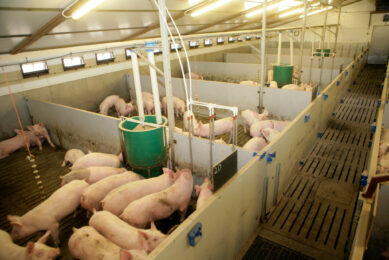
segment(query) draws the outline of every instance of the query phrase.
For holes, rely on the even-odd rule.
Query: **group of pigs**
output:
[[[71,171],[62,177],[62,186],[43,202],[22,216],[9,215],[7,217],[13,227],[11,235],[3,231],[0,232],[0,259],[55,259],[60,253],[59,248],[53,248],[43,244],[50,234],[53,238],[55,243],[59,245],[59,221],[77,209],[80,205],[93,214],[89,221],[89,225],[78,229],[73,228],[73,233],[68,242],[69,250],[73,257],[80,259],[145,259],[150,252],[167,237],[155,227],[154,221],[169,217],[172,213],[178,210],[183,221],[192,196],[193,186],[193,178],[190,169],[173,171],[164,167],[163,174],[157,177],[146,179],[135,173],[120,167],[120,155],[92,152],[85,154],[81,150],[73,149],[66,152],[63,165],[72,164]],[[207,177],[201,186],[195,185],[198,209],[212,194],[213,187]],[[44,236],[35,243],[29,242],[25,248],[17,245],[12,242],[18,240],[42,230],[46,232]],[[150,224],[151,228],[145,229]]]
[[[118,117],[123,116],[129,116],[133,111],[137,111],[137,106],[132,102],[126,103],[123,99],[116,95],[110,95],[103,100],[99,107],[101,114],[108,115],[109,109],[114,106],[118,116]],[[142,92],[143,107],[146,114],[150,115],[155,112],[153,95],[149,92]],[[183,115],[185,111],[186,106],[186,102],[176,97],[173,97],[174,111],[176,116],[178,117]],[[167,101],[166,97],[163,97],[161,103],[161,108],[162,112],[167,113]]]
[[[243,122],[244,132],[246,133],[249,128],[249,135],[253,137],[242,147],[244,148],[256,151],[261,151],[264,147],[278,136],[282,130],[288,126],[290,122],[289,121],[267,120],[268,115],[268,111],[265,109],[261,115],[255,111],[249,109],[242,111],[241,116]]]
[[[0,159],[6,158],[12,153],[19,149],[24,148],[28,145],[30,147],[34,146],[38,146],[40,151],[42,148],[42,143],[45,139],[53,147],[55,147],[50,138],[46,129],[42,123],[32,125],[28,125],[26,130],[23,131],[19,129],[13,129],[17,136],[1,141],[0,144]]]

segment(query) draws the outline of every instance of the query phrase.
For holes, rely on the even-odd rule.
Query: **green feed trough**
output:
[[[279,65],[273,65],[273,80],[277,82],[279,88],[280,88],[285,85],[290,84],[292,83],[293,69],[293,65],[283,64]]]
[[[142,125],[138,123],[125,120],[119,123],[119,128],[121,131],[124,143],[124,148],[123,155],[127,164],[134,171],[140,174],[146,178],[158,176],[162,173],[162,168],[166,161],[167,157],[167,153],[166,132],[165,127],[161,127],[157,128],[149,126],[142,127]],[[145,115],[145,122],[148,123],[156,124],[156,116],[152,115]],[[162,116],[162,126],[166,126],[167,122],[167,118]],[[139,120],[138,116],[130,118],[135,120]]]

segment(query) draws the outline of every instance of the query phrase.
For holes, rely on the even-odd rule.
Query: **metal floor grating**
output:
[[[384,71],[384,67],[366,66],[334,112],[326,130],[320,136],[298,168],[276,206],[272,211],[258,236],[264,238],[297,251],[305,255],[319,259],[346,259],[348,245],[359,188],[360,175],[366,166],[369,153],[369,144],[372,137],[371,130],[371,125],[375,120],[381,90],[380,85]],[[272,255],[265,259],[275,259],[274,255]]]

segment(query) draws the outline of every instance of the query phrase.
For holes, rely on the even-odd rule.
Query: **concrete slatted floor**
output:
[[[303,163],[296,171],[280,200],[259,232],[259,240],[266,239],[285,247],[298,251],[301,255],[298,259],[304,259],[308,256],[318,259],[343,259],[347,257],[350,242],[354,213],[357,207],[356,202],[359,190],[359,182],[362,171],[366,168],[369,152],[369,143],[372,137],[371,126],[375,121],[378,103],[381,92],[380,84],[384,73],[384,67],[366,66],[356,81],[334,112],[332,119],[324,132],[311,149]],[[250,247],[243,259],[253,259],[253,252]],[[270,255],[267,259],[273,259],[275,255]],[[258,247],[255,241],[251,247]]]

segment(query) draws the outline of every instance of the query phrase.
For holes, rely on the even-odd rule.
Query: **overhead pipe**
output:
[[[134,80],[136,96],[138,110],[141,121],[144,121],[144,114],[143,103],[141,86],[140,79],[139,67],[138,62],[137,55],[135,52],[131,51],[132,71],[133,69]]]
[[[153,96],[155,113],[156,117],[157,124],[162,124],[161,108],[160,103],[158,85],[157,79],[157,75],[156,71],[153,66],[149,65],[151,82]],[[147,49],[148,60],[150,64],[155,65],[154,53],[154,49]],[[155,47],[155,42],[150,42],[152,43],[147,43],[146,45],[151,47]]]
[[[258,106],[259,113],[262,113],[263,103],[263,94],[265,81],[264,76],[265,78],[265,50],[266,30],[266,10],[267,0],[264,0],[263,3],[262,25],[261,45],[261,78],[260,91],[259,104],[259,108]]]
[[[167,19],[166,14],[166,9],[165,0],[159,0],[158,2],[160,13],[159,11],[160,29],[162,46],[163,66],[165,77],[165,84],[167,103],[168,120],[169,128],[169,146],[171,150],[170,157],[174,169],[175,163],[174,140],[175,123],[173,102],[172,85],[171,73],[170,58],[170,47],[169,43],[167,27],[166,22]]]
[[[277,65],[280,65],[281,63],[281,56],[282,40],[282,33],[280,30],[278,40],[278,52],[277,61]]]

